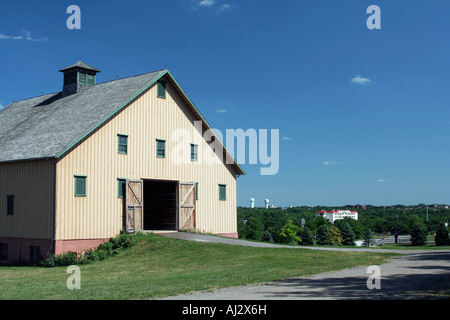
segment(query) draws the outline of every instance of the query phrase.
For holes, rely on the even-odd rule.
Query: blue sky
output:
[[[58,70],[80,59],[102,71],[97,77],[100,82],[162,69],[166,66],[212,126],[224,132],[228,129],[280,129],[280,168],[275,176],[260,176],[260,165],[242,164],[248,175],[238,177],[238,205],[247,206],[249,197],[255,197],[257,206],[262,206],[266,197],[276,206],[367,204],[377,205],[431,203],[450,203],[450,37],[450,1],[312,0],[239,0],[95,1],[2,1],[0,15],[0,109],[13,101],[62,90],[62,75]],[[81,30],[68,30],[66,8],[73,3],[81,8]],[[381,10],[381,30],[369,30],[366,25],[368,5],[377,4]]]

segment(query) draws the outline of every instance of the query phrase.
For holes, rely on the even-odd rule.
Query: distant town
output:
[[[270,204],[269,199],[264,199],[264,206],[266,209],[271,208],[276,208],[284,210],[295,207],[300,208],[317,208],[340,209],[354,210],[363,209],[363,210],[370,209],[395,209],[412,210],[420,208],[427,208],[432,210],[449,209],[450,205],[446,204],[430,204],[420,203],[416,205],[404,205],[400,204],[394,205],[379,206],[366,204],[362,205],[363,204],[348,204],[341,206],[320,206],[322,205],[312,206],[308,205],[298,206],[279,207],[274,205],[275,204]],[[251,197],[250,202],[250,208],[255,208],[255,199]]]

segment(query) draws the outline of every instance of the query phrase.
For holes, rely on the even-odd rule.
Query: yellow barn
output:
[[[185,230],[189,229],[237,238],[236,203],[236,178],[246,173],[234,160],[195,106],[168,70],[163,70],[96,84],[98,70],[80,61],[60,71],[64,74],[63,91],[15,102],[0,111],[0,264],[36,263],[51,254],[59,254],[70,251],[83,252],[124,231],[133,232],[140,230]]]

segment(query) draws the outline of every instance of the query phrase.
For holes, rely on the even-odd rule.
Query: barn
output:
[[[70,252],[81,252],[94,247],[123,231],[132,232],[143,230],[193,230],[237,238],[236,203],[236,178],[246,173],[223,145],[199,111],[167,69],[101,83],[97,83],[98,69],[80,61],[60,70],[63,75],[63,91],[11,103],[0,112],[0,264],[22,264],[35,263],[51,254]]]

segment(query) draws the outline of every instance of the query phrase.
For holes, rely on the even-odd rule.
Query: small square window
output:
[[[125,135],[118,134],[118,153],[121,154],[127,154],[128,152],[128,137],[129,136]]]
[[[224,184],[219,184],[219,200],[226,200],[226,185]]]
[[[40,247],[38,246],[30,246],[30,263],[35,265],[39,264],[40,260],[41,260],[40,253]]]
[[[198,161],[198,145],[194,144],[191,144],[191,161]]]
[[[75,176],[75,196],[84,197],[86,196],[86,176]]]
[[[159,80],[157,84],[157,97],[165,99],[166,97],[166,82],[161,80]]]
[[[164,158],[165,156],[165,140],[160,140],[158,139],[156,140],[157,144],[157,157]]]
[[[7,200],[7,215],[14,215],[14,195],[8,195],[6,196]]]
[[[0,262],[7,262],[8,260],[8,244],[4,243],[0,243]]]

